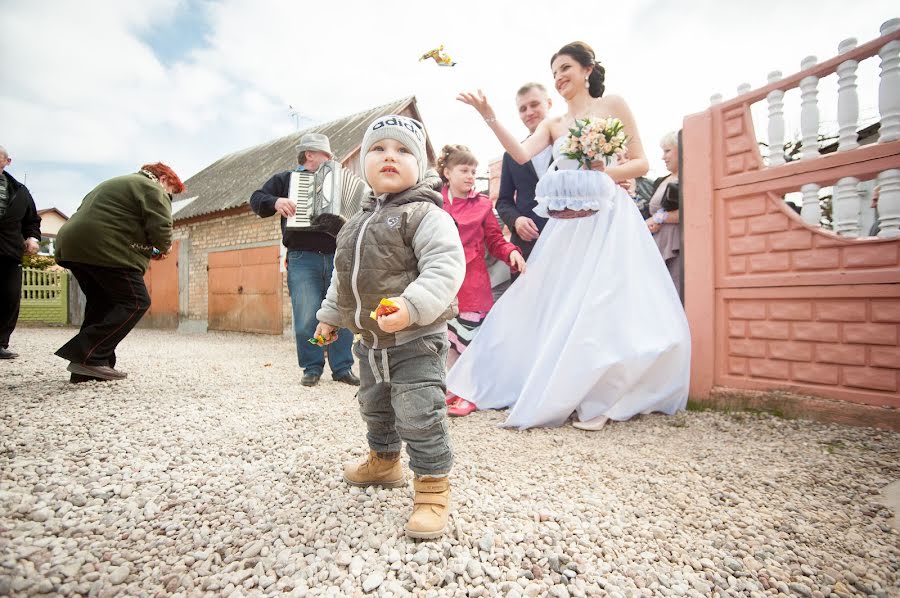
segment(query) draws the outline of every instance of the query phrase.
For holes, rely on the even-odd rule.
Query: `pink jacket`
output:
[[[490,280],[485,260],[485,248],[499,260],[508,263],[510,254],[519,248],[504,239],[499,225],[493,211],[492,203],[488,196],[472,191],[467,198],[454,198],[452,204],[448,201],[449,187],[445,184],[441,192],[444,200],[443,209],[449,213],[457,224],[466,259],[466,274],[461,288],[457,296],[460,312],[472,312],[487,313],[493,305]]]

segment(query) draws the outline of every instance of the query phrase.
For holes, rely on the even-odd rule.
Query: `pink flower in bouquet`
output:
[[[563,145],[561,153],[567,157],[578,161],[587,169],[592,168],[592,163],[602,159],[609,165],[616,162],[615,158],[624,155],[628,137],[624,132],[621,121],[613,117],[599,119],[594,121],[589,118],[581,119],[576,121]]]

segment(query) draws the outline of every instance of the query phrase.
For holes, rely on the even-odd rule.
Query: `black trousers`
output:
[[[57,351],[56,355],[78,364],[114,366],[116,361],[115,350],[118,345],[131,331],[150,307],[150,299],[142,274],[136,270],[105,267],[73,262],[61,262],[63,266],[72,271],[86,297],[84,321],[78,334]]]
[[[9,257],[0,257],[0,348],[8,348],[10,337],[15,328],[20,311],[22,278],[22,267],[20,261]]]

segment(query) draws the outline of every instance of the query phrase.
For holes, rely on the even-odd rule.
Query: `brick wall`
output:
[[[891,281],[900,267],[900,242],[888,240],[863,240],[843,238],[828,231],[810,228],[774,194],[762,192],[725,198],[718,219],[717,307],[723,352],[717,363],[720,383],[737,388],[792,387],[824,396],[870,405],[900,407],[900,288],[895,284],[872,284]]]
[[[726,371],[729,376],[745,380],[778,381],[819,388],[824,394],[853,401],[888,406],[898,406],[896,393],[900,387],[900,329],[900,298],[842,297],[822,297],[811,294],[789,299],[767,298],[726,299],[727,355]],[[869,391],[864,397],[859,391]]]
[[[208,256],[211,251],[234,249],[271,244],[280,244],[281,240],[280,220],[276,217],[261,218],[253,214],[247,207],[214,217],[175,224],[175,238],[188,244],[189,268],[189,278],[188,289],[180,289],[180,293],[189,292],[187,317],[192,320],[208,320]],[[287,288],[286,272],[282,276],[282,316],[286,328],[291,326],[290,301]]]
[[[871,274],[880,270],[887,272],[895,270],[900,264],[900,244],[893,242],[865,242],[839,237],[829,232],[809,228],[795,215],[787,213],[780,198],[762,193],[748,197],[726,200],[725,218],[722,224],[727,232],[727,261],[724,271],[727,276],[789,273],[793,275],[823,272],[848,274],[857,273]]]

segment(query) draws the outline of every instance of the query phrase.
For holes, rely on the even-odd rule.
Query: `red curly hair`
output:
[[[170,185],[174,186],[174,193],[178,194],[183,192],[185,188],[184,185],[176,173],[167,165],[161,162],[150,164],[141,165],[141,170],[145,170],[152,173],[158,177],[166,177]]]

